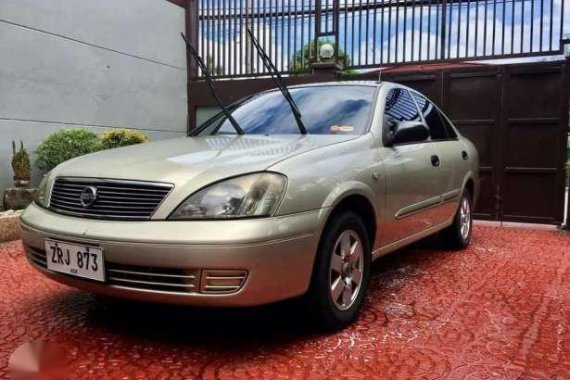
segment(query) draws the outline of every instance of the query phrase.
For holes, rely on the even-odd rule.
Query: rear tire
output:
[[[463,249],[467,247],[471,240],[473,219],[472,218],[472,196],[468,189],[464,189],[453,223],[451,226],[442,231],[441,237],[446,246],[453,249]]]
[[[323,231],[314,266],[310,289],[306,297],[314,317],[320,328],[326,331],[336,331],[344,328],[353,322],[358,315],[367,289],[370,275],[371,255],[369,241],[364,223],[358,215],[352,212],[346,211],[333,216]]]

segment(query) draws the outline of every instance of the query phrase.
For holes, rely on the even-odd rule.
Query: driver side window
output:
[[[383,124],[383,133],[390,138],[394,132],[397,123],[404,121],[422,121],[421,117],[410,93],[408,90],[401,88],[394,88],[389,90],[387,95],[386,100]]]
[[[425,121],[430,131],[431,141],[443,141],[449,138],[447,131],[440,114],[436,107],[428,100],[424,97],[418,94],[414,93],[412,95],[416,102],[423,115]]]

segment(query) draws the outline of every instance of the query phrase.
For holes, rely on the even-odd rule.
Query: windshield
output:
[[[376,88],[372,86],[338,85],[295,88],[289,90],[302,115],[302,119],[308,134],[363,134],[367,129],[370,112],[375,98]],[[271,91],[252,97],[230,109],[233,116],[246,134],[299,134],[300,132],[290,106],[280,91]],[[218,114],[203,124],[198,130],[197,135],[228,134],[236,134],[235,129],[223,114]]]

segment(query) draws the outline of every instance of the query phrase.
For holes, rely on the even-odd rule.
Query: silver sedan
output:
[[[43,178],[36,200],[22,215],[23,240],[29,261],[48,277],[74,287],[108,295],[148,301],[209,306],[250,306],[303,296],[321,325],[330,329],[343,328],[357,317],[368,285],[372,260],[434,233],[442,233],[445,243],[454,248],[463,248],[470,242],[473,208],[478,195],[478,152],[429,99],[409,88],[386,82],[340,82],[292,87],[290,92],[302,116],[303,129],[279,90],[257,94],[229,107],[233,121],[224,112],[212,117],[188,137],[145,144],[91,154],[63,163]]]

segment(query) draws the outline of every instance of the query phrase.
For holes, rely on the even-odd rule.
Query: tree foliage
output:
[[[314,55],[319,53],[322,46],[327,43],[335,47],[335,43],[336,42],[324,39],[320,39],[317,43],[317,48],[315,51],[315,41],[311,42],[305,45],[294,54],[293,59],[290,63],[289,66],[290,71],[295,72],[306,72],[310,70],[310,65],[315,59]],[[351,59],[349,55],[340,48],[338,51],[338,56],[335,62],[342,64],[344,68],[351,64]]]

